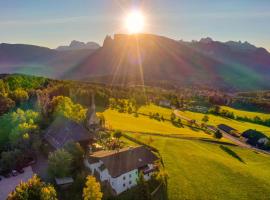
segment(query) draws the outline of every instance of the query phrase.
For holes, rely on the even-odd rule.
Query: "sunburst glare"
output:
[[[143,31],[145,23],[145,18],[142,12],[138,10],[134,10],[126,16],[125,21],[125,26],[128,32],[128,33],[133,34],[139,33]]]

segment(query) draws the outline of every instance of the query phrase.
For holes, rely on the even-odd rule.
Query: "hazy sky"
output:
[[[145,15],[147,22],[145,32],[158,34],[177,39],[191,40],[193,39],[197,40],[203,37],[209,36],[216,40],[224,41],[231,40],[237,40],[248,41],[256,45],[270,49],[270,0],[181,0],[144,0],[139,1],[123,0],[0,0],[0,42],[13,43],[22,43],[35,44],[54,48],[55,46],[66,44],[75,39],[82,41],[95,41],[102,44],[104,37],[108,34],[123,32],[123,22],[125,15],[131,10],[140,8]]]

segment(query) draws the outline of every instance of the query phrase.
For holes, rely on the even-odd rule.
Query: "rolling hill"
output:
[[[19,44],[8,44],[2,43],[0,46],[0,73],[22,73],[26,74],[35,75],[45,76],[53,78],[57,78],[63,75],[64,73],[90,55],[96,49],[86,49],[72,50],[60,51],[43,47],[31,45]]]

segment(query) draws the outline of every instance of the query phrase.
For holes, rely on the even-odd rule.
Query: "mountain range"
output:
[[[166,37],[149,34],[139,34],[135,35],[115,34],[114,37],[107,36],[104,41],[102,47],[95,43],[85,43],[74,41],[68,46],[51,49],[37,46],[18,44],[0,44],[0,73],[22,73],[46,76],[56,78],[97,81],[113,84],[126,84],[130,83],[141,84],[149,84],[165,82],[172,84],[176,86],[195,85],[208,86],[220,89],[244,91],[249,90],[270,89],[270,55],[268,51],[263,48],[259,48],[247,42],[236,42],[232,41],[224,42],[215,41],[210,38],[204,38],[199,41],[186,42],[184,41],[177,41]]]
[[[88,42],[86,43],[74,40],[72,41],[71,41],[70,45],[66,46],[60,46],[56,48],[56,50],[61,51],[75,50],[79,50],[86,49],[95,50],[101,47],[100,46],[98,43],[92,42]]]

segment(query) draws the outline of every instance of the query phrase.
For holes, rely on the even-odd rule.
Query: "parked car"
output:
[[[22,174],[23,172],[24,174],[24,169],[20,168],[16,169],[18,173]]]
[[[11,176],[17,176],[19,173],[18,174],[17,170],[12,170],[11,174],[13,175]]]

